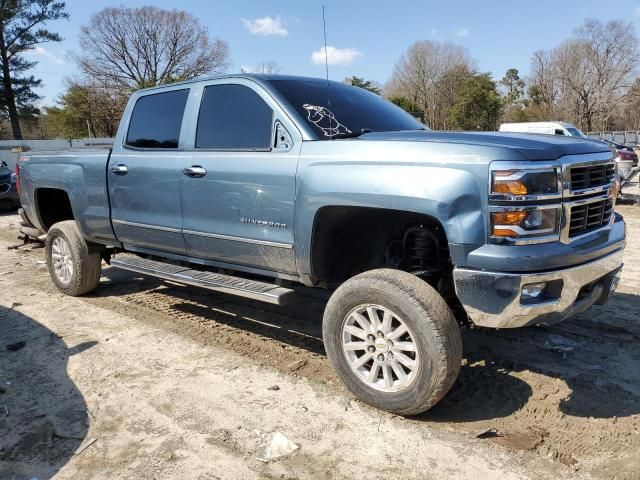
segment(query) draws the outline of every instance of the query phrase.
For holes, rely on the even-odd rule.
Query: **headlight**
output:
[[[546,196],[558,195],[560,193],[559,186],[559,180],[557,170],[554,168],[546,170],[495,170],[491,172],[491,185],[490,194],[495,197],[510,199],[521,197]]]
[[[532,243],[557,240],[559,236],[560,214],[561,210],[559,206],[551,206],[549,207],[496,207],[490,214],[490,235],[495,240],[511,240],[516,243]]]

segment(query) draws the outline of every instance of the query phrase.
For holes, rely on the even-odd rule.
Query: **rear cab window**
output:
[[[269,151],[272,144],[274,113],[270,106],[253,90],[246,86],[238,84],[222,84],[205,86],[199,112],[195,145],[198,149],[230,150]]]
[[[182,121],[189,92],[189,89],[180,89],[141,96],[136,102],[130,120],[125,145],[136,148],[169,149],[178,149]]]

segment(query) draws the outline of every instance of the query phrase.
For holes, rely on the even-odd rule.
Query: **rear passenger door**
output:
[[[146,249],[185,255],[186,249],[182,232],[182,211],[180,201],[180,186],[183,156],[180,139],[189,90],[183,86],[143,94],[129,106],[122,118],[129,120],[127,125],[120,125],[124,132],[119,132],[119,138],[123,138],[122,144],[114,146],[107,171],[113,228],[119,241],[132,250]]]
[[[296,171],[301,142],[300,134],[291,121],[269,94],[251,80],[234,79],[232,84],[227,81],[215,81],[200,85],[201,90],[193,95],[198,100],[193,103],[195,123],[192,127],[193,141],[188,160],[184,164],[182,187],[183,229],[187,249],[190,256],[281,272],[294,273],[293,230]]]

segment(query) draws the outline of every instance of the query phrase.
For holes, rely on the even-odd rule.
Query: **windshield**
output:
[[[578,129],[574,127],[567,127],[566,129],[569,133],[571,136],[578,137],[586,138],[586,135]]]
[[[330,81],[328,90],[326,80],[314,79],[297,79],[295,80],[269,80],[273,85],[302,117],[320,139],[328,139],[334,136],[340,137],[370,131],[392,131],[425,129],[424,125],[405,111],[378,95],[361,88]]]

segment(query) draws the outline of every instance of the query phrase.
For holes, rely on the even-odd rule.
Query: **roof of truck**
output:
[[[171,86],[182,85],[186,85],[206,81],[222,79],[241,78],[252,80],[266,81],[275,80],[294,80],[307,81],[311,80],[322,81],[327,81],[321,78],[289,75],[275,74],[251,73],[237,73],[235,74],[229,74],[199,77],[194,79],[166,84],[163,84],[139,90],[137,92],[146,92]]]

